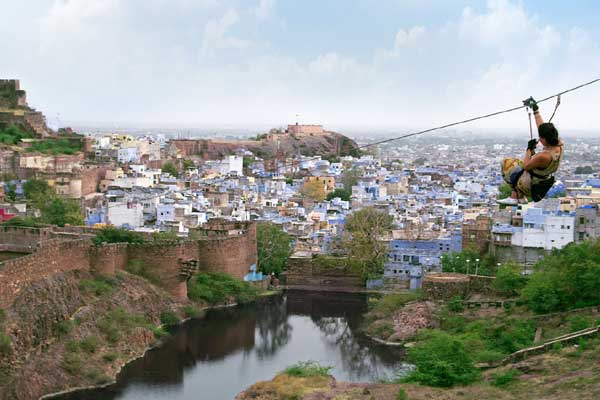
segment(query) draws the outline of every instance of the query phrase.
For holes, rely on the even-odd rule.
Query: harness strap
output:
[[[552,115],[549,120],[549,122],[551,122],[558,108],[561,103],[561,98],[560,93],[557,97],[557,101]]]

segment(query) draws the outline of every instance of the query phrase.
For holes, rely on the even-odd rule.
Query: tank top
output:
[[[559,166],[563,156],[563,144],[559,145],[560,149],[559,153],[547,151],[549,150],[544,150],[544,152],[550,152],[552,157],[550,162],[548,166],[543,169],[535,169],[531,170],[533,177],[539,180],[544,180],[550,178],[552,174],[556,172]]]

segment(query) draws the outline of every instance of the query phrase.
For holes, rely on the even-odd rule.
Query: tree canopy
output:
[[[323,183],[315,180],[305,182],[301,190],[302,195],[312,199],[315,201],[323,201],[326,197],[325,188]]]
[[[386,256],[386,252],[388,248],[387,243],[383,241],[384,237],[390,232],[393,227],[393,217],[385,212],[379,211],[372,207],[366,207],[352,214],[347,218],[345,227],[346,233],[343,241],[349,257],[358,264],[365,279],[372,277],[379,276],[383,273],[383,268]]]
[[[260,223],[257,228],[258,270],[266,274],[274,273],[278,275],[284,270],[288,258],[291,252],[291,237],[276,225],[269,223]]]
[[[342,200],[347,201],[349,201],[351,197],[351,192],[350,192],[345,189],[341,188],[337,188],[332,192],[328,194],[326,200],[330,201],[335,198],[338,197]]]
[[[162,169],[161,167],[162,172],[167,173],[174,177],[178,177],[179,173],[177,167],[172,162],[168,161],[163,164]]]

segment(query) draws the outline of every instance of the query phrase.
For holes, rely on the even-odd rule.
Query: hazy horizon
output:
[[[541,98],[597,78],[600,70],[600,28],[596,22],[600,3],[591,1],[557,2],[506,0],[407,0],[307,1],[274,0],[25,0],[4,5],[0,41],[3,57],[0,66],[0,78],[20,78],[30,105],[44,112],[50,122],[58,118],[62,126],[69,121],[134,121],[135,126],[228,127],[255,131],[294,122],[319,123],[332,130],[417,130],[520,105],[521,100],[531,95]],[[591,131],[600,124],[596,105],[600,103],[600,84],[565,95],[555,120],[560,129]],[[497,132],[528,129],[526,112],[519,111],[464,126],[465,130]],[[549,101],[541,105],[543,115],[550,116],[555,102]]]

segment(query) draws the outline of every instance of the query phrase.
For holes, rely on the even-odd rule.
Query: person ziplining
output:
[[[528,202],[528,197],[537,202],[543,199],[555,181],[553,174],[557,171],[563,156],[563,142],[560,138],[558,132],[553,123],[544,121],[541,115],[536,101],[531,97],[523,101],[524,105],[532,110],[535,117],[539,138],[539,142],[543,147],[542,152],[536,153],[536,148],[538,144],[538,138],[529,140],[523,160],[512,158],[507,158],[502,161],[502,174],[505,182],[511,186],[512,190],[510,197],[496,201],[500,204],[509,205],[515,205]]]

